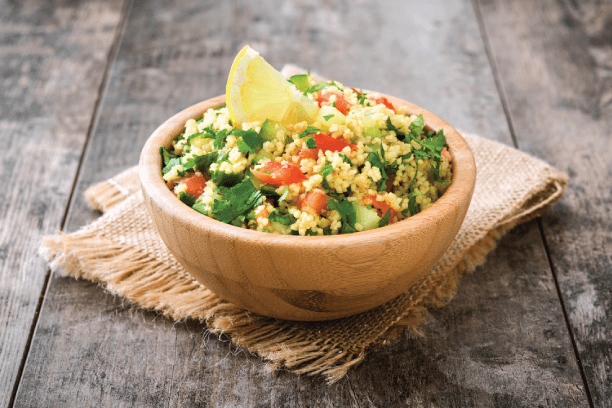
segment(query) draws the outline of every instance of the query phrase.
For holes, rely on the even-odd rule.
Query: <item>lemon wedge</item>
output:
[[[247,44],[237,55],[230,70],[226,90],[226,102],[233,124],[240,126],[243,122],[262,121],[268,119],[285,125],[305,121],[310,124],[314,121],[319,110],[317,103],[304,96],[293,84],[288,81],[256,52]]]

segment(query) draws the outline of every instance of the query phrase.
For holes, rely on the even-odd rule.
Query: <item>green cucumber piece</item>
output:
[[[357,204],[353,202],[353,206],[355,210],[356,214],[356,223],[358,223],[362,226],[364,231],[373,229],[378,227],[378,225],[381,219],[378,215],[376,210],[368,208],[362,205]]]

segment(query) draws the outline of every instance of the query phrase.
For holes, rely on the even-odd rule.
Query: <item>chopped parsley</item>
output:
[[[304,131],[300,133],[298,137],[301,138],[305,137],[306,136],[320,132],[320,129],[310,126],[308,126]]]
[[[350,159],[344,154],[339,154],[342,158],[344,163],[346,163],[350,165],[352,165],[352,163]]]
[[[178,157],[177,156],[174,152],[168,152],[162,145],[160,148],[160,154],[162,158],[162,162],[164,168],[167,164],[173,159]]]
[[[248,152],[251,154],[256,154],[257,150],[261,148],[266,141],[266,140],[259,136],[257,132],[253,129],[245,130],[233,130],[234,135],[243,138],[237,142],[238,148],[241,153],[245,154]]]
[[[243,181],[230,188],[224,187],[220,187],[216,190],[222,197],[214,200],[213,207],[211,214],[214,218],[222,222],[230,223],[236,226],[241,226],[246,219],[249,212],[256,207],[262,204],[264,200],[264,196],[260,190],[256,189],[250,179],[246,178]]]
[[[218,150],[222,148],[225,143],[227,136],[228,133],[226,129],[223,129],[216,133],[215,137],[214,148]]]
[[[185,192],[181,192],[178,197],[181,201],[190,207],[194,205],[196,201],[196,197],[195,196]]]
[[[336,198],[330,198],[328,205],[329,209],[338,211],[342,219],[342,224],[340,230],[341,233],[347,233],[356,232],[355,228],[356,216],[356,212],[353,204],[349,201],[340,196],[336,196]]]
[[[283,225],[288,226],[289,226],[296,222],[296,218],[292,215],[288,213],[286,213],[278,209],[273,210],[268,217],[268,219],[272,222],[277,222]]]
[[[384,215],[381,219],[378,224],[378,227],[382,227],[388,225],[390,216],[391,214],[391,210],[389,209]]]
[[[325,81],[319,81],[318,83],[310,87],[304,91],[304,95],[305,95],[319,91],[326,87],[329,84]]]
[[[323,118],[327,121],[333,117],[335,116],[332,114],[328,115],[323,116]]]
[[[307,137],[305,145],[306,143],[307,148],[311,149],[315,149],[318,147],[316,141],[313,137]]]

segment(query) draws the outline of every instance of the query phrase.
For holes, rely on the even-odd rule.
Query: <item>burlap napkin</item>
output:
[[[395,299],[377,308],[352,317],[324,322],[297,322],[277,320],[250,313],[219,298],[188,275],[169,252],[154,227],[145,206],[139,184],[137,167],[131,168],[109,180],[93,186],[84,193],[93,206],[106,214],[93,223],[72,234],[59,234],[45,239],[39,252],[50,261],[50,267],[71,276],[98,282],[112,293],[120,295],[143,308],[156,310],[173,319],[200,319],[212,333],[227,333],[233,343],[261,356],[272,369],[284,367],[298,374],[323,374],[331,384],[343,377],[349,368],[363,359],[367,350],[383,345],[408,328],[414,331],[425,321],[428,306],[442,306],[452,298],[462,277],[484,261],[487,254],[494,249],[497,240],[510,229],[539,215],[560,198],[567,184],[567,177],[546,164],[515,149],[474,136],[464,135],[474,154],[477,167],[477,178],[472,202],[460,231],[448,250],[431,272],[412,288]],[[282,70],[285,76],[305,72],[298,67],[288,65]]]

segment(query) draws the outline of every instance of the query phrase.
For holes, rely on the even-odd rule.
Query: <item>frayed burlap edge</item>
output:
[[[133,247],[118,244],[91,230],[70,234],[61,234],[44,239],[40,252],[50,263],[50,268],[76,278],[82,278],[99,283],[110,293],[122,296],[142,308],[158,311],[164,315],[178,321],[191,318],[204,322],[212,333],[229,335],[233,343],[268,360],[268,369],[275,370],[283,367],[297,374],[324,374],[330,384],[342,378],[350,367],[362,360],[365,355],[365,348],[351,352],[336,344],[323,339],[313,342],[303,327],[306,323],[287,322],[253,314],[221,299],[192,279],[180,284],[172,277],[176,271],[153,256]]]

